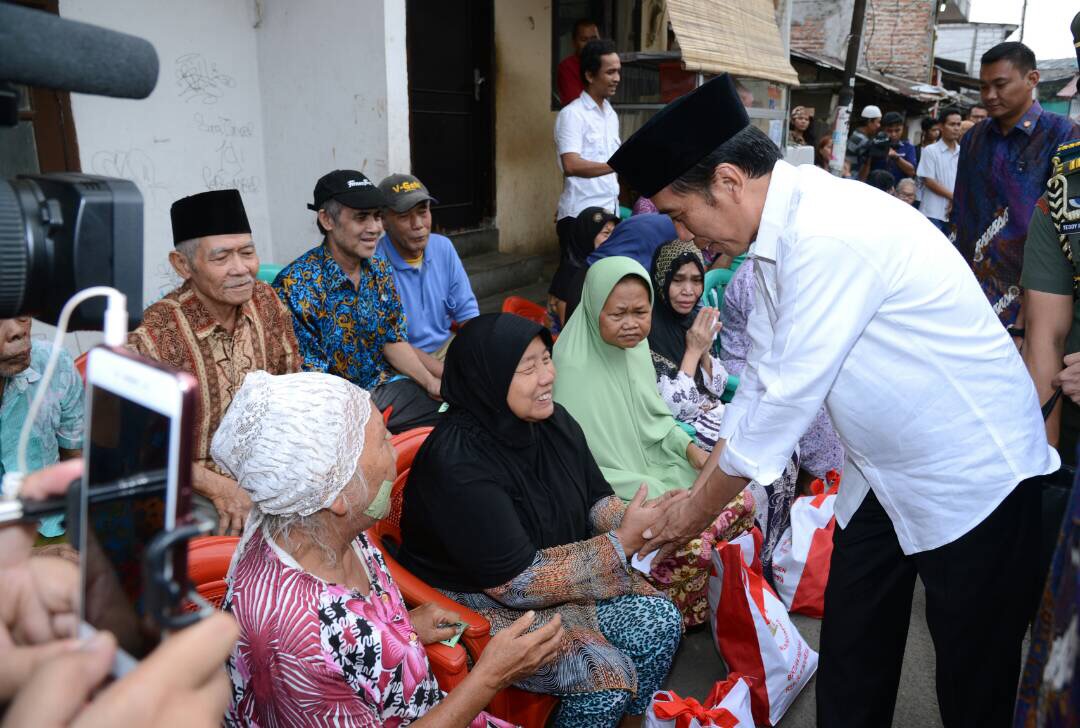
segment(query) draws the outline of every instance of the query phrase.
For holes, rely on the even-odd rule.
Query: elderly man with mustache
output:
[[[193,489],[195,510],[218,521],[220,533],[240,533],[252,504],[246,493],[211,460],[209,445],[227,408],[249,372],[262,370],[274,375],[298,372],[300,361],[290,313],[268,284],[256,280],[260,261],[239,191],[229,189],[201,193],[180,199],[172,205],[171,214],[175,250],[169,252],[169,261],[183,283],[144,311],[142,324],[129,335],[128,346],[142,355],[190,373],[199,381],[199,401],[194,442]]]

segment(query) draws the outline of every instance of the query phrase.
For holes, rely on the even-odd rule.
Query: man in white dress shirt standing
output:
[[[788,166],[765,134],[750,124],[730,79],[724,74],[666,107],[624,144],[609,163],[623,178],[672,217],[681,238],[708,237],[734,256],[747,250],[756,261],[756,302],[748,324],[752,350],[734,401],[727,407],[719,442],[689,498],[675,504],[646,535],[643,553],[692,540],[749,481],[772,482],[781,474],[799,438],[824,402],[847,453],[836,509],[837,523],[822,633],[817,693],[819,727],[872,728],[891,725],[916,575],[925,583],[928,624],[936,647],[938,695],[944,726],[1009,726],[1019,673],[1022,638],[1037,596],[1034,562],[1038,550],[1039,488],[1027,479],[1057,470],[1060,460],[1046,441],[1037,396],[1018,353],[959,253],[919,211],[866,185],[833,177],[812,165]]]
[[[573,247],[570,243],[576,218],[585,208],[600,207],[612,214],[618,214],[619,181],[606,160],[621,146],[618,117],[609,100],[615,95],[620,79],[621,63],[613,41],[597,39],[588,42],[581,51],[580,62],[585,89],[578,97],[559,112],[555,126],[557,161],[564,176],[564,187],[558,202],[556,225],[561,254],[560,265],[553,279],[549,293],[564,301],[568,299],[570,283],[577,268],[565,264]],[[586,261],[572,261],[582,267]]]

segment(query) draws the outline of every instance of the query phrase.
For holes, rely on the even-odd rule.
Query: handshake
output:
[[[11,525],[0,528],[0,666],[0,702],[8,704],[2,728],[32,725],[67,726],[123,726],[163,728],[170,726],[219,726],[230,700],[229,684],[223,666],[238,636],[237,626],[229,614],[218,613],[168,638],[133,671],[105,687],[117,650],[115,639],[105,631],[85,640],[75,640],[80,569],[69,560],[54,556],[34,556],[31,549],[36,535],[32,526]],[[25,501],[62,495],[69,482],[81,475],[82,462],[74,459],[39,471],[26,478],[20,494]]]

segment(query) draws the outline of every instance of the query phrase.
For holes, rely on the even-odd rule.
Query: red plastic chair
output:
[[[188,550],[188,573],[191,581],[200,595],[219,609],[226,595],[228,587],[225,577],[239,538],[226,536],[208,536],[190,540]],[[448,691],[465,679],[468,671],[466,650],[460,645],[452,648],[438,643],[425,646],[432,671],[443,690]],[[188,608],[194,611],[197,607],[191,604]]]
[[[550,327],[550,321],[546,310],[543,306],[518,296],[509,296],[504,299],[501,309],[503,313],[508,313],[517,315],[535,322],[546,327]]]
[[[89,352],[84,352],[77,357],[74,361],[74,365],[85,383],[88,357]]]
[[[206,536],[193,539],[188,543],[188,571],[189,577],[197,592],[219,610],[227,592],[226,574],[234,552],[239,541],[239,537],[231,536]]]
[[[434,428],[430,427],[421,427],[399,433],[391,437],[391,441],[397,453],[396,472],[401,473],[410,468],[416,453],[426,438]]]
[[[395,557],[401,543],[400,523],[403,495],[410,471],[406,469],[398,472],[391,494],[391,507],[388,515],[367,532],[368,538],[382,553],[389,569],[407,604],[414,606],[429,602],[434,602],[447,609],[457,612],[468,626],[462,634],[461,643],[468,651],[475,663],[490,640],[490,623],[478,613],[450,599],[415,576],[399,563]],[[511,687],[498,692],[487,708],[493,715],[525,728],[543,728],[558,705],[557,699],[549,695],[528,692]],[[453,676],[455,686],[465,678],[465,673]],[[448,691],[452,688],[439,677],[440,686]]]

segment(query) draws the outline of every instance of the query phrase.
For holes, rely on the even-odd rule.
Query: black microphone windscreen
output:
[[[0,80],[48,88],[113,97],[141,99],[147,97],[156,85],[159,69],[158,56],[152,44],[142,38],[84,23],[63,19],[49,13],[0,1]]]

